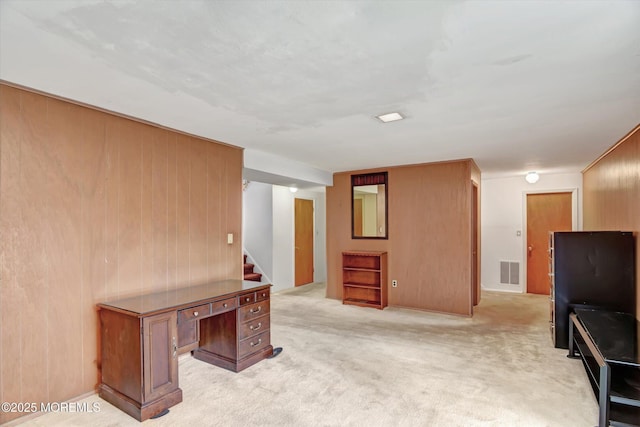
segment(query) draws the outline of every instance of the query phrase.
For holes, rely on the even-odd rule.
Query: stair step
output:
[[[245,263],[244,266],[244,274],[252,273],[254,272],[253,270],[255,265],[250,263]]]
[[[249,274],[244,274],[244,280],[253,281],[261,281],[261,278],[262,274],[258,273],[247,273]]]

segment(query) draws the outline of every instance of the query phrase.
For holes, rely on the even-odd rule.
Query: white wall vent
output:
[[[519,262],[505,261],[500,261],[500,284],[508,284],[519,285]]]

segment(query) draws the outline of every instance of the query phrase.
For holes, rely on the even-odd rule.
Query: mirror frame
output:
[[[351,235],[352,239],[367,239],[388,240],[389,236],[388,221],[388,172],[380,172],[363,174],[351,175]],[[384,190],[385,200],[384,210],[385,216],[384,220],[385,226],[385,236],[356,236],[354,232],[354,205],[355,187],[366,185],[379,185],[384,183],[385,187],[385,192]]]

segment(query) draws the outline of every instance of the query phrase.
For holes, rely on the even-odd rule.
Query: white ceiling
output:
[[[464,158],[474,158],[486,177],[508,176],[534,170],[545,172],[578,172],[640,122],[640,1],[194,1],[0,0],[0,79],[235,145],[278,155],[330,172]],[[373,116],[399,110],[407,119],[382,125]]]

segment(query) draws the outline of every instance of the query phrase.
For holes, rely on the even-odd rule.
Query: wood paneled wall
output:
[[[327,188],[327,297],[342,299],[342,289],[341,252],[347,250],[388,251],[389,280],[398,279],[398,288],[393,288],[389,282],[389,305],[457,314],[468,316],[472,315],[471,262],[471,220],[472,174],[476,179],[479,187],[479,170],[472,160],[455,161],[339,173],[334,175],[334,186]],[[389,240],[351,239],[351,198],[350,175],[357,173],[379,172],[388,171]]]
[[[2,84],[0,92],[0,402],[50,402],[63,401],[94,390],[98,382],[97,323],[96,303],[137,293],[176,288],[208,281],[241,277],[242,150],[164,129]],[[227,245],[226,233],[234,233],[236,244]],[[0,423],[7,422],[17,415],[2,413]]]
[[[640,320],[640,246],[637,242],[640,238],[640,124],[604,155],[583,171],[583,189],[584,193],[583,212],[584,230],[619,230],[636,232],[636,317]]]

